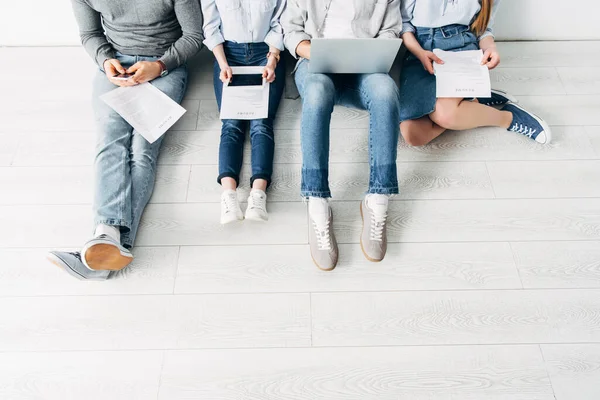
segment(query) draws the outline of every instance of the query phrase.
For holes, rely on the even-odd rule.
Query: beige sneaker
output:
[[[316,198],[309,198],[309,242],[311,254],[313,261],[318,268],[324,271],[331,271],[336,267],[338,260],[338,248],[333,229],[333,214],[326,199]]]
[[[389,200],[389,196],[378,194],[368,194],[361,203],[361,215],[363,223],[361,237],[360,241],[362,250],[366,258],[370,261],[375,262],[379,262],[383,260],[386,254],[387,248],[387,236],[386,229],[387,215]]]

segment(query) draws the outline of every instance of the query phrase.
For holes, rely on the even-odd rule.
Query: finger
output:
[[[125,71],[128,73],[135,73],[142,68],[142,64],[139,62],[138,62],[134,64]]]
[[[489,62],[491,54],[491,52],[490,50],[486,50],[484,54],[481,63],[481,65],[485,65]]]
[[[263,78],[268,80],[270,74],[268,70],[265,68],[263,71],[262,78],[263,76]]]
[[[125,69],[118,60],[114,60],[110,62],[110,63],[116,71],[122,74],[126,73],[126,71]]]
[[[444,64],[444,61],[434,54],[433,53],[431,58],[435,63],[440,64]]]
[[[435,74],[435,70],[432,62],[430,60],[427,64],[427,70],[431,75]]]

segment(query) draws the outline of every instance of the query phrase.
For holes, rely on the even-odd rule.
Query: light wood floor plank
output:
[[[533,207],[530,200],[431,200],[390,202],[387,228],[389,242],[452,242],[475,241],[530,241],[553,240],[600,240],[600,202],[595,199],[550,199],[536,201]],[[342,243],[358,243],[362,226],[358,202],[334,202],[332,206],[334,214],[334,226],[338,241]]]
[[[496,197],[501,198],[543,198],[600,197],[600,185],[590,185],[590,182],[600,182],[600,160],[575,160],[571,161],[522,161],[500,162],[488,162],[487,165]]]
[[[0,134],[0,142],[3,144],[0,147],[0,166],[9,166],[12,164],[13,160],[18,148],[20,137],[15,135],[5,134]]]
[[[12,102],[2,102],[2,108],[0,108],[0,118],[3,122],[0,126],[0,132],[4,133],[19,132],[37,132],[41,131],[54,132],[66,132],[64,131],[77,132],[83,130],[87,130],[93,127],[94,120],[91,101],[69,100],[31,101],[31,99],[25,99]]]
[[[21,140],[21,144],[14,158],[13,166],[88,166],[93,164],[95,153],[95,134],[92,130],[91,124],[87,129],[77,132],[44,132],[20,133]]]
[[[142,221],[137,244],[146,246],[167,245],[222,245],[229,246],[245,244],[303,244],[308,242],[306,208],[300,201],[296,203],[270,203],[269,208],[269,220],[267,224],[249,221],[234,223],[224,226],[220,224],[220,204],[212,203],[208,204],[193,204],[189,203],[185,205],[173,204],[150,205],[147,209]]]
[[[439,163],[435,162],[417,163],[398,163],[398,176],[401,193],[392,199],[452,199],[495,198],[484,163]],[[369,178],[369,165],[364,163],[334,164],[330,171],[330,187],[336,200],[361,200],[367,191]],[[298,201],[300,197],[301,173],[302,164],[275,164],[274,169],[273,181],[269,191],[269,201]],[[222,190],[216,181],[218,166],[193,166],[188,197],[188,202],[219,202]],[[238,190],[240,198],[248,198],[251,173],[250,165],[246,164],[242,170],[241,186]]]
[[[0,270],[0,297],[11,296],[85,295],[166,294],[172,293],[175,280],[179,247],[160,247],[154,248],[138,247],[133,250],[135,259],[127,268],[114,274],[110,279],[104,282],[80,281],[73,278],[46,260],[47,249],[34,249],[0,250],[0,259],[2,263]]]
[[[114,350],[137,349],[292,347],[305,347],[310,345],[309,298],[307,294],[274,294],[262,295],[169,296],[124,296],[10,297],[0,298],[0,312],[3,317],[0,323],[0,351]]]
[[[514,95],[526,95],[530,94],[537,95],[562,95],[567,94],[557,71],[555,67],[538,68],[505,68],[501,67],[491,71],[491,82],[493,88],[504,90]]]
[[[28,167],[16,168],[0,168],[0,186],[4,189],[0,193],[0,204],[6,205],[17,204],[25,205],[30,204],[91,204],[93,200],[93,171],[91,167]],[[161,166],[157,172],[155,189],[151,201],[153,203],[173,203],[186,201],[190,168],[190,166]]]
[[[358,346],[472,344],[569,343],[600,342],[600,290],[529,290],[487,291],[396,293],[321,293],[312,295],[312,306],[313,346]]]
[[[557,68],[560,78],[564,84],[568,95],[579,95],[600,94],[600,77],[598,73],[598,67],[587,66],[583,67],[561,67]],[[586,60],[586,65],[589,65]]]
[[[206,399],[243,400],[432,400],[450,399],[473,400],[485,399],[510,400],[552,400],[553,396],[538,346],[472,346],[468,347],[431,347],[315,349],[213,351],[187,351],[167,352],[159,396],[160,400]]]
[[[557,400],[595,400],[600,398],[600,344],[592,344],[588,345],[542,345],[541,347],[543,354],[549,373],[554,392]]]
[[[171,131],[187,131],[196,129],[199,112],[200,105],[200,101],[186,98],[180,105],[187,111],[177,122],[171,129]]]
[[[596,123],[598,117],[597,110],[600,109],[600,98],[596,95],[570,95],[566,96],[554,95],[543,96],[532,95],[528,96],[519,96],[522,105],[542,118],[549,124],[553,126],[577,126],[592,125]]]
[[[157,398],[163,357],[162,351],[128,351],[126,352],[63,352],[41,353],[0,353],[0,398],[8,400],[73,400],[77,399],[96,400],[145,400]]]
[[[433,244],[389,244],[387,260],[379,264],[374,264],[366,260],[358,244],[340,245],[340,260],[334,273],[325,273],[317,269],[312,262],[308,246],[240,246],[224,252],[222,248],[206,246],[181,248],[175,293],[229,293],[371,291],[484,289],[522,288],[509,246],[505,243],[448,243]]]
[[[550,66],[565,67],[581,67],[581,54],[586,54],[585,64],[589,66],[600,66],[600,41],[535,41],[533,42],[498,42],[498,48],[502,57],[501,67],[546,67]]]
[[[512,243],[511,246],[515,255],[515,259],[524,287],[529,288],[600,288],[600,242],[551,242],[529,243]]]
[[[598,157],[600,158],[600,126],[587,126],[589,127],[585,127],[585,129],[593,147]]]

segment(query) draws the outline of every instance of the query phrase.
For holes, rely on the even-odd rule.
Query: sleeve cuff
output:
[[[264,41],[270,46],[275,47],[281,51],[285,50],[284,44],[283,35],[272,30],[267,34],[267,35]]]
[[[175,69],[180,65],[175,57],[167,55],[163,55],[160,59],[165,65],[167,69],[167,71],[171,71]]]
[[[401,35],[403,35],[405,33],[410,32],[414,33],[416,30],[412,24],[413,23],[408,22],[404,22],[402,26],[402,30],[400,34]]]
[[[484,34],[479,37],[479,40],[481,40],[487,37],[490,37],[495,38],[495,36],[492,31],[488,29]]]
[[[203,43],[208,49],[212,51],[216,46],[225,42],[224,38],[220,32],[217,32],[212,35],[211,36],[206,38]]]
[[[301,42],[306,40],[311,41],[311,36],[304,32],[293,32],[286,35],[284,39],[285,45],[294,58],[298,58],[296,51],[296,49]]]
[[[100,69],[104,72],[104,62],[108,59],[112,59],[116,58],[116,54],[113,52],[102,52],[97,56],[96,61],[96,62]]]
[[[378,38],[391,39],[398,39],[398,37],[394,32],[390,31],[385,31],[387,32],[384,32],[379,35],[378,34]]]

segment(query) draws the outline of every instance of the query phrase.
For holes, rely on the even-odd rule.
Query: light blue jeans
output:
[[[302,60],[297,67],[295,78],[302,100],[301,144],[303,159],[301,193],[303,197],[331,197],[328,179],[329,162],[330,128],[331,116],[335,104],[368,110],[370,115],[369,146],[370,168],[369,193],[388,194],[398,194],[398,186],[396,162],[399,131],[399,94],[397,85],[388,74],[318,74],[309,72],[309,60]]]
[[[93,95],[93,106],[96,120],[97,134],[94,174],[95,181],[94,220],[95,225],[104,224],[121,228],[121,244],[129,249],[133,246],[142,214],[153,192],[155,180],[158,155],[162,141],[162,138],[151,144],[132,128],[126,121],[99,98],[103,94],[117,88],[110,82],[102,71],[98,71],[94,80]],[[187,87],[187,66],[182,66],[170,72],[167,76],[155,79],[151,83],[175,101],[181,103]],[[117,58],[126,69],[138,61],[156,61],[158,57],[131,56],[118,54]]]

